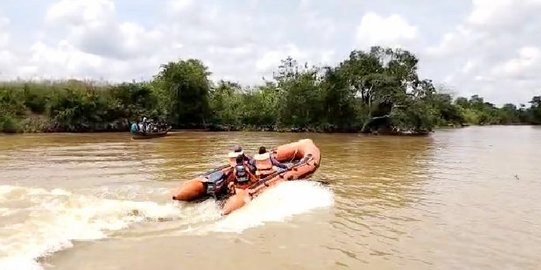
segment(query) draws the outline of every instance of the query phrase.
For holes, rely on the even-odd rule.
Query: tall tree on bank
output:
[[[533,124],[537,124],[537,125],[541,124],[541,96],[534,96],[530,102],[531,103],[530,114],[530,120]]]
[[[356,103],[355,96],[349,87],[346,75],[339,68],[329,67],[325,67],[325,76],[321,86],[322,118],[322,129],[329,131],[339,130],[344,131],[358,130],[360,128],[359,123],[363,121],[363,115],[356,108]]]
[[[207,77],[211,74],[208,69],[200,60],[192,59],[187,60],[181,60],[177,62],[170,62],[161,66],[161,69],[154,79],[154,84],[162,99],[162,103],[168,110],[168,117],[170,122],[176,127],[182,128],[199,127],[205,126],[208,117],[210,113],[209,102],[210,81]]]
[[[242,89],[239,84],[223,80],[218,82],[217,86],[211,89],[210,94],[210,107],[212,110],[211,120],[214,125],[225,127],[240,126],[242,113],[244,110],[242,100]]]
[[[361,102],[361,113],[367,116],[364,121],[362,131],[367,132],[380,129],[404,129],[417,131],[422,130],[430,130],[434,125],[433,115],[426,103],[435,90],[430,80],[420,80],[417,74],[417,67],[418,59],[407,50],[384,48],[376,46],[368,52],[353,50],[348,59],[338,65],[338,70],[343,73],[352,92]]]
[[[296,61],[290,57],[284,59],[279,67],[278,74],[274,77],[277,82],[277,86],[279,95],[278,112],[278,122],[280,126],[299,128],[305,128],[317,126],[321,117],[320,82],[318,75],[318,69],[314,68],[309,68],[306,63],[303,67],[298,65]]]

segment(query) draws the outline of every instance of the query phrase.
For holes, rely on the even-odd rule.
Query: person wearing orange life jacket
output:
[[[259,149],[259,154],[255,155],[254,158],[255,160],[256,174],[260,179],[265,177],[277,171],[276,167],[284,169],[288,169],[288,166],[279,162],[271,155],[267,152],[265,147],[261,146]]]

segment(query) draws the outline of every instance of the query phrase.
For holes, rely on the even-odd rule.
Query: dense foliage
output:
[[[439,126],[510,124],[541,124],[541,96],[533,97],[529,108],[507,104],[499,108],[475,95],[469,98],[461,97],[455,98],[437,89],[430,80],[419,78],[417,71],[418,58],[408,51],[374,47],[369,51],[352,51],[349,57],[334,67],[311,67],[300,65],[290,57],[283,60],[272,81],[253,87],[244,87],[234,82],[222,81],[215,83],[209,80],[209,70],[200,60],[190,59],[164,64],[150,82],[111,84],[76,81],[36,82],[10,82],[0,83],[0,130],[5,132],[76,131],[127,131],[130,123],[144,116],[167,121],[175,128],[207,128],[219,130],[257,129],[272,130],[350,131],[398,133],[426,133]]]

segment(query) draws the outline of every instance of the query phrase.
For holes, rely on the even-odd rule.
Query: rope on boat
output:
[[[260,180],[252,185],[253,186],[248,187],[248,189],[254,189],[261,185],[262,184],[266,186],[269,186],[265,183],[267,182],[275,177],[276,175],[292,170],[292,169],[308,163],[309,161],[313,159],[314,158],[310,155],[309,157],[298,163],[285,170],[281,171],[277,171],[267,176],[263,179]]]

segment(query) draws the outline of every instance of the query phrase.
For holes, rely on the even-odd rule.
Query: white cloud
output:
[[[151,54],[158,44],[163,41],[164,34],[158,30],[148,30],[136,23],[130,22],[122,22],[117,19],[115,6],[113,2],[109,0],[86,1],[68,0],[61,0],[50,7],[47,12],[46,20],[53,29],[59,29],[68,28],[68,33],[67,40],[85,52],[92,54],[120,59],[128,59],[132,57],[139,57]]]
[[[37,72],[35,73],[23,74],[35,78],[42,78],[42,71],[49,69],[48,76],[55,78],[60,78],[64,75],[70,77],[85,77],[93,75],[91,71],[103,67],[103,59],[99,56],[83,52],[79,50],[67,41],[63,40],[53,47],[40,42],[38,42],[30,47],[31,57],[27,67],[25,67],[26,72]]]
[[[497,31],[503,27],[515,27],[519,26],[523,23],[529,21],[534,16],[538,16],[536,9],[541,6],[541,0],[535,0],[473,0],[473,9],[466,22],[474,26],[481,28],[491,28]]]
[[[409,4],[363,1],[333,1],[311,0],[270,2],[257,0],[225,2],[216,0],[174,0],[160,1],[142,0],[135,3],[127,0],[27,0],[43,5],[30,16],[23,14],[19,4],[6,1],[0,3],[1,14],[9,14],[9,20],[0,15],[0,79],[27,78],[59,78],[74,77],[113,80],[150,79],[158,70],[160,64],[188,57],[199,58],[211,69],[213,79],[229,79],[246,84],[261,83],[261,77],[269,78],[282,60],[291,55],[301,64],[307,63],[317,65],[334,64],[346,58],[352,49],[366,49],[374,44],[409,49],[420,58],[420,76],[445,83],[462,95],[481,94],[486,100],[500,104],[504,102],[527,102],[539,87],[541,37],[538,33],[541,28],[541,0],[472,0],[471,4],[465,1],[437,1],[426,3],[416,0]]]
[[[80,1],[74,0],[60,0],[52,5],[46,12],[46,22],[57,24],[65,24],[75,26],[85,25],[91,23],[98,23],[102,21],[107,21],[111,20],[115,12],[115,7],[113,2],[108,0]]]
[[[12,69],[17,59],[15,54],[8,50],[6,50],[0,49],[0,78],[2,79],[6,79],[13,76],[17,74],[15,71],[14,73]]]
[[[299,65],[303,66],[306,64],[310,66],[314,65],[321,66],[333,64],[336,55],[334,50],[321,51],[317,50],[302,50],[294,44],[288,44],[283,47],[278,49],[267,51],[261,54],[256,63],[256,70],[258,75],[262,76],[269,75],[276,71],[282,60],[286,59],[289,56],[296,60]]]
[[[500,0],[474,0],[471,12],[453,31],[444,34],[439,44],[427,48],[426,57],[429,61],[424,70],[427,75],[435,79],[453,78],[446,82],[452,87],[460,90],[462,95],[480,94],[487,100],[500,105],[507,102],[518,103],[525,103],[535,94],[541,94],[541,79],[537,74],[541,73],[540,54],[539,48],[531,44],[541,44],[541,37],[538,33],[541,28],[541,21],[537,16],[541,11],[541,0],[526,0],[522,1]]]
[[[373,12],[370,12],[364,15],[357,29],[356,36],[358,44],[365,48],[375,45],[389,46],[394,47],[404,47],[404,45],[418,38],[419,34],[417,28],[409,23],[406,19],[397,14],[394,14],[387,17],[383,17]]]
[[[261,11],[257,1],[253,0],[248,4],[235,8],[212,5],[207,1],[197,2],[198,5],[180,3],[181,8],[172,8],[179,3],[170,0],[168,13],[172,20],[170,34],[177,40],[182,40],[184,45],[183,56],[195,57],[203,59],[213,72],[212,79],[218,79],[227,78],[247,84],[260,83],[262,77],[269,78],[282,60],[290,55],[300,61],[327,61],[333,56],[328,49],[322,49],[319,42],[314,48],[300,47],[296,37],[305,42],[309,42],[310,36],[298,35],[291,38],[290,30],[302,27],[308,32],[319,32],[318,39],[324,32],[326,36],[321,39],[328,39],[333,32],[332,22],[328,19],[317,17],[318,13],[311,10],[303,10],[299,15],[294,17],[265,14],[265,10]]]
[[[16,74],[12,69],[17,60],[16,56],[10,49],[10,33],[9,28],[10,24],[10,20],[1,16],[0,17],[0,79],[8,78]]]
[[[263,76],[269,78],[273,71],[286,56],[293,56],[301,63],[319,64],[332,62],[336,55],[335,50],[321,47],[321,40],[331,41],[336,29],[331,18],[322,18],[316,9],[306,8],[294,22],[291,17],[267,15],[265,10],[260,9],[260,1],[252,0],[249,4],[232,9],[209,1],[171,0],[162,5],[163,12],[159,24],[150,26],[121,17],[116,2],[109,0],[88,1],[60,0],[51,4],[44,15],[45,24],[41,29],[38,39],[25,49],[25,59],[19,63],[15,73],[26,78],[53,78],[74,77],[104,79],[113,81],[149,78],[158,71],[160,64],[182,58],[200,58],[210,69],[213,79],[229,79],[246,84],[260,83]],[[291,30],[302,25],[306,31],[317,32],[326,36],[315,36],[310,38],[299,36],[300,42],[313,42],[312,46],[306,47],[299,44],[299,40],[291,40],[288,36]]]
[[[477,67],[478,63],[476,61],[472,60],[468,60],[464,66],[463,67],[461,71],[466,74],[473,70],[473,69]]]
[[[176,14],[188,11],[196,6],[194,5],[194,0],[169,0],[167,4],[169,10],[174,14]]]
[[[63,40],[53,45],[48,45],[41,42],[34,43],[30,49],[30,57],[25,65],[19,68],[18,73],[23,77],[35,79],[61,79],[70,78],[93,79],[112,81],[128,81],[134,79],[145,79],[148,75],[156,72],[159,65],[165,61],[163,58],[157,57],[140,58],[127,61],[109,58],[85,52],[81,50],[66,40]]]
[[[490,74],[495,78],[515,80],[531,80],[536,78],[541,70],[541,52],[540,48],[528,46],[519,49],[517,53],[518,54],[516,58],[509,59],[501,64],[496,66],[491,70]]]
[[[430,46],[426,48],[426,52],[429,56],[436,57],[447,57],[451,55],[472,49],[475,50],[476,46],[474,45],[487,39],[486,35],[483,33],[473,31],[463,25],[461,25],[456,27],[454,31],[443,34],[442,40],[438,45],[434,46]]]
[[[21,48],[16,57],[12,46],[11,50],[3,50],[0,46],[0,67],[13,63],[17,56],[19,61],[12,68],[1,73],[2,79],[12,79],[18,76],[29,79],[58,79],[71,78],[102,79],[112,81],[119,81],[148,79],[158,71],[159,65],[175,57],[175,52],[182,48],[183,44],[177,41],[171,42],[160,26],[150,29],[145,27],[138,23],[119,19],[114,2],[107,0],[87,1],[61,0],[51,5],[44,16],[46,24],[38,36],[40,38],[25,48]]]
[[[304,53],[300,51],[298,47],[292,44],[288,44],[283,48],[275,50],[271,50],[265,53],[257,60],[256,65],[257,70],[261,72],[267,72],[271,70],[279,65],[281,60],[289,56],[296,59],[305,58],[306,56]]]
[[[9,25],[9,19],[5,18],[4,18],[0,16],[0,49],[6,47],[8,44],[10,37],[10,36],[7,29],[8,29]]]

